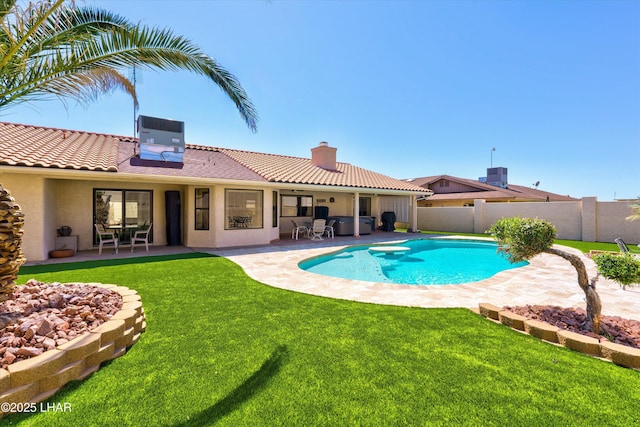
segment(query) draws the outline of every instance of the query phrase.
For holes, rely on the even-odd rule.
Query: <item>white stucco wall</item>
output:
[[[482,233],[500,218],[517,216],[526,217],[535,217],[547,220],[557,228],[559,239],[607,242],[613,242],[615,238],[622,238],[629,244],[640,244],[640,221],[629,221],[625,218],[633,213],[628,202],[598,202],[596,198],[591,197],[575,202],[560,202],[486,203],[480,200],[475,201],[475,207],[440,207],[418,208],[418,227],[423,230],[472,233]]]
[[[11,192],[25,214],[25,232],[23,240],[23,250],[28,261],[38,261],[47,259],[49,251],[55,248],[56,228],[65,225],[72,227],[72,234],[78,236],[78,250],[86,250],[93,249],[93,188],[110,189],[151,190],[153,194],[153,245],[166,245],[164,191],[169,190],[182,190],[182,185],[170,185],[126,182],[88,181],[47,178],[41,175],[9,173],[3,172],[0,176],[0,183]]]
[[[426,208],[419,207],[418,210],[418,229],[424,230],[441,231],[447,231],[465,233],[473,232],[474,226],[474,207]]]
[[[211,226],[215,235],[213,247],[227,247],[266,244],[277,238],[274,234],[277,236],[277,227],[275,230],[271,225],[272,199],[272,189],[265,187],[252,187],[240,186],[216,186],[214,192],[211,197],[213,206],[215,206],[211,221]],[[263,201],[263,224],[262,228],[247,228],[225,229],[226,220],[225,207],[225,189],[252,190],[262,191]]]
[[[47,214],[47,207],[55,203],[55,198],[46,179],[23,174],[16,174],[0,173],[0,183],[14,198],[24,213],[24,232],[22,248],[27,260],[40,260],[48,258],[48,247],[53,247],[55,234],[55,217]]]
[[[629,203],[619,202],[597,202],[596,219],[596,223],[597,237],[598,241],[612,241],[616,238],[623,238],[627,243],[634,244],[640,244],[640,220],[630,221],[625,219],[633,213]]]
[[[93,219],[93,190],[97,188],[101,189],[126,190],[139,190],[152,191],[153,209],[153,225],[152,232],[154,245],[167,245],[165,226],[166,228],[165,207],[165,191],[182,191],[182,186],[178,185],[151,184],[147,183],[117,182],[91,181],[59,180],[51,180],[55,183],[54,187],[56,196],[57,226],[67,225],[71,227],[74,235],[79,235],[79,250],[88,250],[94,248],[93,243],[94,226]],[[184,225],[184,212],[181,218]]]
[[[291,231],[291,218],[281,216],[281,194],[313,196],[314,206],[328,206],[330,216],[354,216],[355,196],[371,197],[371,215],[380,220],[381,208],[380,197],[367,193],[314,190],[293,192],[268,185],[198,184],[191,183],[175,184],[158,183],[143,177],[132,179],[115,174],[99,172],[53,170],[28,168],[0,168],[0,183],[11,191],[25,213],[25,235],[23,243],[23,250],[30,261],[47,260],[49,251],[55,249],[56,228],[63,226],[72,227],[72,235],[78,236],[78,251],[95,249],[93,243],[94,229],[94,189],[115,190],[139,190],[152,192],[153,245],[167,245],[166,230],[165,191],[179,191],[181,202],[181,230],[182,244],[196,248],[210,248],[268,244]],[[262,192],[263,200],[262,228],[226,229],[225,189],[257,190]],[[195,230],[195,188],[210,188],[210,230]],[[278,214],[276,227],[272,222],[274,190],[277,194]],[[310,220],[313,216],[313,210],[310,216],[298,220]]]
[[[558,239],[579,240],[582,238],[581,202],[556,202],[552,203],[532,202],[522,202],[520,203],[488,203],[484,204],[484,214],[482,228],[482,233],[490,228],[492,224],[504,217],[512,217],[516,216],[545,219],[555,226],[558,231]]]

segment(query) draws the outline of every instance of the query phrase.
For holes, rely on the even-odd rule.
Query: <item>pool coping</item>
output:
[[[341,277],[328,275],[311,271],[309,267],[305,268],[300,267],[301,264],[316,260],[324,257],[343,253],[346,249],[360,248],[386,255],[401,252],[411,251],[411,247],[403,245],[412,240],[452,240],[466,242],[485,242],[495,244],[493,239],[486,238],[458,237],[443,236],[443,237],[415,239],[407,239],[390,242],[349,245],[339,249],[305,259],[299,262],[298,266],[301,270],[333,278],[341,278]],[[479,283],[489,279],[499,273],[513,269],[518,269],[530,264],[530,261],[524,261],[526,265],[508,268],[500,271],[487,278],[476,281],[456,283],[415,284],[411,283],[377,282],[373,280],[368,281],[363,279],[343,278],[347,280],[360,281],[368,283],[374,282],[388,285],[415,286],[449,286],[473,283]]]
[[[475,308],[480,303],[490,301],[494,304],[503,306],[534,305],[554,305],[585,308],[584,294],[577,283],[576,271],[570,264],[559,256],[543,253],[530,260],[529,265],[501,272],[485,280],[461,284],[424,286],[418,285],[403,285],[334,278],[304,271],[297,266],[300,261],[341,250],[349,246],[360,245],[399,244],[409,239],[386,236],[337,242],[303,243],[296,246],[222,249],[208,251],[213,254],[223,256],[240,265],[250,277],[270,286],[319,296],[369,303],[430,308]],[[624,290],[615,282],[601,277],[596,285],[602,301],[604,315],[617,315],[636,320],[640,313],[640,288],[628,288]],[[578,250],[563,246],[554,246],[581,257],[591,278],[597,273],[595,263]],[[438,236],[418,235],[407,238],[426,238],[468,240],[493,240],[488,238],[469,238],[458,236]]]

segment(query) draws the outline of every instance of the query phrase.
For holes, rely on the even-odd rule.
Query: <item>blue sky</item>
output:
[[[216,86],[198,75],[180,72],[143,71],[138,87],[141,114],[184,121],[186,142],[305,157],[322,140],[337,148],[338,160],[400,178],[445,174],[474,179],[485,175],[488,167],[507,166],[510,183],[529,186],[538,181],[540,189],[576,197],[597,196],[599,200],[640,197],[640,1],[279,1],[100,0],[86,1],[150,26],[169,27],[198,45],[240,80],[260,113],[257,133],[253,134],[246,126],[233,105]],[[41,102],[4,111],[0,117],[4,121],[133,136],[133,106],[125,94],[114,93],[85,108],[70,102],[66,110],[59,101]]]

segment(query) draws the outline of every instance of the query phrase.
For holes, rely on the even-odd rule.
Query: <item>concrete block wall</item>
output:
[[[600,341],[595,338],[564,330],[544,322],[530,320],[490,303],[480,303],[477,312],[486,318],[503,324],[521,332],[529,334],[547,342],[561,345],[573,350],[592,356],[608,360],[619,366],[640,370],[640,349],[622,345],[607,341]]]
[[[539,218],[549,221],[558,229],[558,239],[606,242],[612,242],[617,238],[621,238],[629,244],[640,244],[640,221],[630,221],[625,219],[632,214],[631,202],[598,202],[596,197],[585,197],[579,201],[569,202],[532,202],[488,203],[482,199],[475,200],[473,207],[418,207],[418,229],[458,233],[483,233],[500,218],[517,216]]]

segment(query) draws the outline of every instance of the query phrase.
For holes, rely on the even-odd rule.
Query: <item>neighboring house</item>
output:
[[[125,245],[134,231],[153,223],[152,240],[154,245],[180,244],[196,248],[213,248],[267,244],[291,232],[292,220],[301,221],[313,219],[318,206],[331,215],[354,217],[354,235],[360,235],[359,217],[373,217],[378,225],[382,211],[394,211],[398,221],[417,229],[417,197],[431,193],[422,187],[348,164],[336,161],[336,149],[323,142],[311,149],[311,159],[186,144],[179,162],[140,159],[140,145],[137,139],[111,135],[0,122],[0,185],[9,190],[26,214],[23,247],[27,259],[34,261],[47,259],[49,251],[56,248],[56,229],[67,225],[77,237],[77,250],[95,249],[97,242],[93,224],[100,223],[117,232]]]
[[[419,207],[440,207],[473,206],[476,199],[483,199],[487,202],[534,202],[557,201],[574,201],[578,199],[523,186],[506,183],[506,173],[505,180],[500,186],[481,182],[477,180],[466,179],[447,175],[441,175],[409,179],[405,181],[433,191],[433,195],[425,198],[420,198],[417,203]]]

